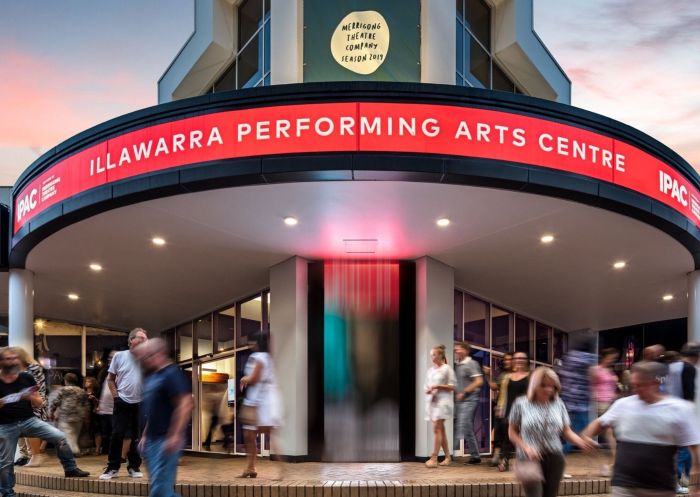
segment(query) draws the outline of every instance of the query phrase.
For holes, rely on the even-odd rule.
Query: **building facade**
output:
[[[158,83],[159,104],[99,125],[57,146],[29,167],[13,188],[9,250],[9,341],[35,350],[36,316],[112,330],[143,326],[168,340],[179,364],[191,374],[196,402],[190,446],[193,450],[220,449],[225,425],[236,431],[235,453],[244,450],[235,417],[237,383],[249,354],[246,338],[257,331],[269,335],[285,411],[281,452],[299,460],[401,460],[430,455],[431,434],[423,413],[423,383],[431,346],[456,342],[470,341],[474,358],[497,374],[504,352],[527,351],[533,365],[552,365],[565,351],[569,335],[687,317],[689,337],[698,340],[696,254],[700,253],[700,179],[691,166],[659,142],[623,124],[570,106],[571,83],[534,31],[531,0],[413,0],[402,2],[383,0],[199,0],[195,2],[195,29]],[[477,426],[480,449],[490,453],[491,393],[484,388]]]

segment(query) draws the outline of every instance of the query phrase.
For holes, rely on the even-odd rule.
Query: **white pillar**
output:
[[[700,343],[700,269],[688,274],[688,337],[686,341]],[[696,396],[695,400],[696,406],[696,412],[700,421],[700,367],[698,367],[696,377]]]
[[[33,358],[34,354],[34,311],[33,307],[34,293],[34,276],[31,271],[24,269],[9,269],[9,345],[23,347]]]
[[[415,394],[416,404],[415,422],[416,432],[415,456],[420,457],[429,457],[432,451],[433,441],[432,431],[429,422],[425,420],[425,395],[423,387],[426,373],[431,364],[429,355],[431,347],[440,344],[445,345],[448,364],[453,365],[454,287],[454,269],[432,258],[422,257],[416,261],[416,371],[417,377]],[[448,438],[450,451],[454,454],[453,437],[453,421],[449,420],[444,424]]]
[[[271,0],[270,5],[271,13],[270,40],[271,46],[270,50],[271,58],[270,64],[271,80],[272,85],[299,83],[303,82],[303,2],[299,0]]]
[[[447,84],[454,85],[456,78],[456,51],[455,6],[454,2],[442,0],[423,0],[421,7],[421,83]]]
[[[271,300],[270,313],[272,354],[274,362],[285,414],[284,427],[280,432],[279,449],[284,456],[303,456],[308,454],[307,418],[308,390],[308,318],[307,311],[308,290],[308,262],[300,258],[294,257],[270,268],[270,292]]]

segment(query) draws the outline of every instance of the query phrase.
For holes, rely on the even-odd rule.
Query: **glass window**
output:
[[[454,291],[454,319],[453,334],[453,338],[455,342],[460,342],[464,340],[461,326],[463,313],[463,293],[459,291]]]
[[[488,329],[487,324],[489,308],[488,304],[465,293],[464,306],[464,340],[473,345],[478,345],[488,347]]]
[[[262,313],[261,296],[259,295],[251,299],[243,302],[240,304],[240,333],[238,336],[238,346],[243,346],[247,345],[247,337],[254,333],[262,330]]]
[[[464,28],[459,18],[456,23],[456,69],[458,76],[457,84],[463,84],[463,75],[465,71],[464,50],[464,34],[465,36]]]
[[[481,0],[466,0],[466,23],[471,31],[486,49],[490,52],[491,48],[490,40],[491,36],[491,31],[490,8]]]
[[[488,453],[491,449],[491,437],[490,420],[491,414],[490,389],[486,380],[480,391],[480,399],[477,414],[474,418],[473,423],[473,427],[480,453]],[[472,349],[471,354],[472,359],[478,362],[482,368],[491,364],[491,355],[489,352],[477,349]],[[469,449],[465,447],[465,453]]]
[[[176,346],[175,329],[171,329],[161,333],[161,338],[167,343],[168,353],[170,357],[176,357]]]
[[[231,403],[229,397],[229,382],[236,383],[235,370],[235,357],[229,357],[219,360],[206,362],[201,365],[200,386],[200,430],[202,447],[213,452],[226,452],[233,447],[233,428],[235,409],[235,398]],[[239,389],[235,387],[236,395]]]
[[[234,90],[237,88],[236,79],[237,62],[235,59],[233,62],[216,83],[213,88],[215,92]]]
[[[550,363],[552,362],[550,350],[551,334],[552,333],[551,328],[540,323],[536,323],[535,361]]]
[[[490,88],[490,71],[491,59],[489,55],[479,44],[473,37],[469,36],[465,41],[465,45],[468,43],[469,70],[470,82],[476,86],[484,88]]]
[[[561,359],[568,350],[568,336],[566,333],[559,330],[556,330],[553,335],[553,339],[554,359]]]
[[[212,314],[208,314],[194,321],[195,334],[198,342],[197,347],[197,355],[202,356],[213,353],[212,324]]]
[[[497,64],[493,63],[492,66],[492,89],[497,90],[510,92],[514,92],[515,88],[515,85],[505,73]]]
[[[242,49],[259,28],[263,19],[263,0],[245,0],[240,6],[238,10],[238,50]]]
[[[177,360],[180,361],[192,359],[193,355],[192,325],[190,321],[181,325],[176,328],[176,334],[178,346],[178,353]]]
[[[216,312],[214,316],[214,327],[216,346],[217,353],[218,352],[235,348],[235,339],[236,335],[235,331],[236,327],[236,307],[235,306]]]
[[[464,15],[464,0],[456,0],[456,4],[457,18],[462,19]]]
[[[531,356],[531,347],[530,349],[533,323],[532,321],[521,316],[517,316],[515,323],[515,351],[520,352],[524,352]]]
[[[238,57],[238,74],[237,79],[239,88],[246,88],[253,87],[262,77],[262,58],[261,54],[262,46],[260,42],[260,36],[256,36],[243,50]]]
[[[497,351],[503,352],[507,352],[511,351],[510,331],[512,326],[513,314],[506,311],[495,306],[492,306],[491,320],[492,336],[492,348]]]

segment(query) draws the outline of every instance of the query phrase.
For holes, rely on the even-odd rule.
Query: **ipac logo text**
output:
[[[32,210],[36,208],[38,202],[37,201],[38,189],[33,189],[27,194],[19,199],[17,206],[17,222],[20,222],[26,214],[30,213]]]
[[[687,188],[669,175],[663,171],[659,171],[659,190],[666,195],[670,195],[672,198],[685,207],[688,207],[688,192]]]

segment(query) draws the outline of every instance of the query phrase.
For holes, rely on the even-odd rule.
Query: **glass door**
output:
[[[199,363],[198,404],[199,445],[198,450],[225,453],[231,453],[236,452],[234,443],[236,399],[237,386],[234,354],[226,357]]]

